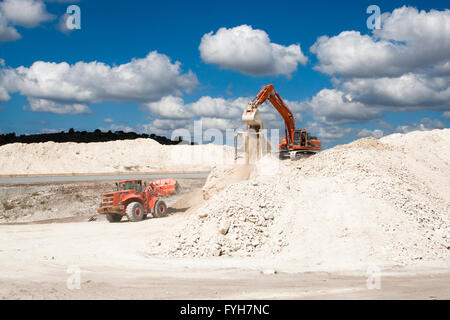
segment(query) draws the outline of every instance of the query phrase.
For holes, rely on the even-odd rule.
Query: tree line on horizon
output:
[[[92,132],[84,131],[76,131],[72,128],[67,132],[63,131],[56,133],[46,133],[26,135],[24,134],[18,135],[14,132],[0,135],[0,146],[12,143],[34,143],[49,142],[51,141],[60,143],[65,142],[87,143],[92,142],[104,142],[120,140],[131,140],[141,138],[150,138],[164,145],[174,145],[184,142],[181,138],[174,140],[169,139],[166,137],[153,134],[139,134],[134,132],[114,131],[102,132],[99,128]]]

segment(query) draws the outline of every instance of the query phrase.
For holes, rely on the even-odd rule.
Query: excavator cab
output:
[[[293,140],[293,147],[302,148],[311,146],[311,140],[310,142],[311,137],[309,133],[306,132],[308,131],[302,130],[295,130]]]
[[[314,136],[313,136],[306,130],[299,129],[294,131],[292,137],[292,141],[293,142],[289,143],[289,138],[287,134],[282,139],[279,145],[280,158],[284,158],[288,156],[292,159],[296,159],[298,155],[306,155],[315,153],[321,150],[321,141]]]
[[[321,150],[321,142],[315,137],[311,136],[311,134],[305,130],[296,130],[294,131],[292,148],[301,151],[312,153],[316,152]]]

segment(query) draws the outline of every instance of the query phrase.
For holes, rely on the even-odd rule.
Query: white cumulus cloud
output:
[[[71,104],[65,103],[60,103],[53,101],[42,99],[29,98],[29,106],[32,111],[37,112],[49,112],[59,114],[88,114],[93,113],[87,105],[76,103]]]
[[[17,30],[12,26],[11,26],[6,18],[3,14],[1,10],[0,11],[0,42],[2,42],[13,41],[21,38],[21,36]]]
[[[180,62],[172,63],[168,56],[152,51],[145,58],[133,59],[127,63],[116,66],[110,66],[101,62],[78,62],[72,65],[65,62],[59,63],[36,61],[30,67],[6,68],[0,69],[0,95],[4,100],[8,98],[5,93],[17,92],[29,98],[52,101],[59,105],[96,103],[104,101],[123,102],[148,102],[158,100],[167,95],[178,95],[184,92],[190,92],[198,83],[196,76],[192,72],[182,73]],[[55,108],[49,108],[50,112],[55,112]]]
[[[375,30],[372,36],[368,35],[362,35],[356,31],[344,31],[335,37],[321,36],[309,50],[317,55],[319,62],[317,69],[327,74],[348,77],[370,77],[399,76],[408,72],[432,67],[438,64],[444,64],[450,62],[450,10],[439,11],[435,10],[425,11],[419,11],[415,8],[405,6],[383,15],[381,30]]]
[[[199,117],[216,117],[220,115],[221,118],[226,118],[228,119],[241,117],[242,113],[250,99],[246,98],[227,99],[219,98],[214,98],[207,96],[202,97],[198,100],[192,103],[185,104],[183,99],[181,97],[167,96],[156,102],[148,103],[145,105],[151,113],[163,118],[174,119],[183,119]]]
[[[180,97],[172,96],[167,96],[158,101],[144,104],[141,109],[148,110],[154,120],[145,128],[150,131],[170,136],[172,130],[183,128],[192,132],[194,121],[202,120],[203,129],[217,129],[221,130],[232,129],[243,129],[245,125],[241,118],[243,112],[247,107],[248,102],[252,100],[252,97],[220,98],[215,98],[208,96],[204,96],[193,102],[187,103]],[[267,102],[259,107],[260,114],[263,119],[265,128],[270,129],[279,129],[284,130],[284,123],[282,118],[273,106]],[[304,104],[295,101],[283,100],[294,114],[297,125],[301,124],[302,118],[301,113],[307,109]]]
[[[365,129],[361,129],[357,134],[358,137],[373,137],[378,139],[382,137],[383,137],[384,133],[382,130],[378,129],[371,130]]]
[[[50,14],[46,11],[46,6],[42,1],[36,0],[5,0],[0,3],[0,9],[3,14],[12,24],[26,27],[30,28],[35,27],[43,22],[45,22],[54,19],[54,16]]]
[[[305,65],[308,59],[302,52],[299,44],[293,44],[288,46],[272,43],[267,33],[262,30],[254,29],[246,24],[229,29],[225,28],[220,28],[215,34],[212,32],[203,35],[199,48],[201,57],[204,62],[212,64],[217,64],[224,69],[229,69],[256,76],[263,75],[284,75],[288,76],[297,70],[298,64]]]
[[[315,120],[327,123],[367,122],[379,118],[384,111],[450,110],[450,10],[441,10],[420,11],[415,8],[404,6],[382,15],[382,27],[368,35],[363,35],[357,31],[344,31],[336,36],[320,36],[310,49],[318,58],[317,70],[332,76],[333,89],[323,89],[310,99],[304,102],[310,108]],[[428,125],[421,122],[417,127]]]
[[[397,125],[396,131],[398,132],[405,133],[418,130],[422,131],[426,131],[430,130],[439,129],[445,128],[445,125],[438,119],[436,119],[422,118],[419,123],[409,123],[404,125],[398,126]]]
[[[388,109],[404,110],[411,109],[421,109],[428,108],[436,110],[446,109],[450,109],[450,77],[430,77],[424,74],[408,73],[399,77],[363,78],[356,78],[345,81],[341,84],[341,89],[350,94],[356,100],[370,106],[383,106]]]
[[[316,119],[323,122],[339,124],[361,122],[371,120],[379,117],[380,113],[378,109],[366,107],[362,102],[353,101],[351,97],[346,95],[341,91],[334,89],[323,89],[316,94],[313,98],[304,102],[305,105]]]
[[[312,122],[307,122],[305,126],[310,133],[319,138],[322,142],[324,147],[328,146],[332,143],[341,139],[345,138],[354,133],[354,129],[350,128],[346,128],[339,125],[320,122],[321,121],[310,121]]]

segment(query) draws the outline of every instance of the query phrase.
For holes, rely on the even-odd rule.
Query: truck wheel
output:
[[[119,222],[121,221],[122,217],[122,215],[118,214],[107,214],[106,217],[108,221],[112,223]]]
[[[160,200],[159,200],[155,203],[154,210],[154,216],[158,218],[167,216],[167,206],[164,201]]]
[[[135,222],[143,220],[145,212],[143,206],[138,202],[130,202],[126,208],[126,214],[128,218],[129,221]]]

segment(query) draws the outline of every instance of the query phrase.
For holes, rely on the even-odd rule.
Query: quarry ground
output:
[[[381,269],[379,289],[369,289],[367,285],[368,277],[367,270],[339,271],[328,272],[322,271],[286,272],[282,270],[275,274],[263,274],[271,265],[253,258],[245,259],[228,258],[182,259],[161,259],[145,256],[145,247],[154,234],[165,232],[170,225],[182,218],[174,215],[163,219],[152,219],[139,223],[110,224],[103,221],[1,226],[0,257],[0,266],[2,273],[0,280],[0,298],[5,299],[197,299],[386,299],[450,299],[449,287],[450,274],[447,270],[424,267],[409,269],[387,267]],[[71,275],[68,271],[69,266],[78,266],[81,272],[80,289],[68,290],[67,282]]]
[[[111,190],[113,182],[2,186],[2,200],[10,209],[2,208],[3,218],[0,228],[0,298],[5,299],[332,299],[450,299],[450,271],[438,266],[421,265],[405,267],[379,266],[379,287],[368,288],[367,282],[376,284],[367,269],[342,270],[299,269],[295,261],[280,264],[276,261],[252,257],[220,257],[192,258],[156,257],[148,254],[148,247],[163,237],[167,231],[184,223],[190,204],[180,198],[192,192],[194,199],[204,183],[204,179],[182,179],[184,193],[168,200],[172,207],[169,217],[157,219],[148,219],[139,223],[128,223],[125,218],[122,223],[110,224],[103,217],[94,214],[102,193]],[[67,282],[73,274],[74,267],[80,270],[80,289],[68,289]],[[87,222],[92,215],[96,217],[95,221]]]

